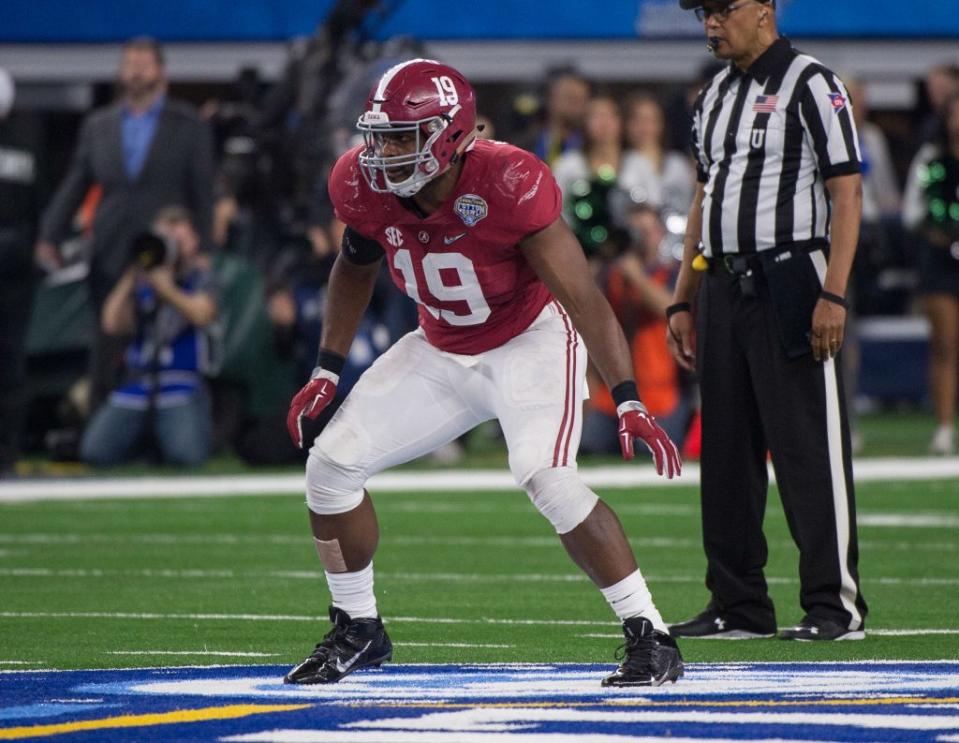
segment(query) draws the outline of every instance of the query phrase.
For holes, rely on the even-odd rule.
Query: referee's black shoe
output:
[[[292,669],[284,678],[284,684],[321,684],[334,683],[351,673],[366,667],[377,667],[392,658],[392,645],[380,618],[352,618],[338,607],[330,606],[330,617],[334,626],[306,659]]]
[[[807,615],[798,625],[781,631],[779,637],[785,640],[808,641],[829,641],[860,640],[865,639],[865,630],[861,628],[857,630],[851,630],[832,620]]]
[[[658,686],[668,681],[675,682],[684,675],[684,664],[675,640],[667,634],[654,629],[651,621],[643,617],[635,617],[624,620],[623,627],[626,641],[616,654],[622,662],[618,669],[602,681],[602,686]]]
[[[708,608],[695,617],[685,622],[669,625],[670,634],[674,637],[720,639],[754,639],[775,637],[776,627],[763,627],[747,623],[740,620],[724,616],[714,609]]]

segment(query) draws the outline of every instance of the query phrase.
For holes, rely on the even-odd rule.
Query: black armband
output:
[[[632,401],[640,401],[637,385],[634,380],[627,380],[615,386],[611,391],[612,397],[617,407],[625,402]]]
[[[320,347],[316,362],[316,366],[340,376],[346,361],[345,357],[335,352]]]
[[[848,311],[849,307],[848,301],[843,297],[833,293],[824,290],[820,292],[820,298],[821,298],[831,303],[841,306]]]
[[[351,263],[359,265],[369,265],[381,259],[384,254],[384,250],[378,242],[361,234],[349,226],[344,231],[341,246],[341,254]]]
[[[683,312],[691,312],[691,302],[678,302],[667,307],[665,313],[667,321],[674,315]]]

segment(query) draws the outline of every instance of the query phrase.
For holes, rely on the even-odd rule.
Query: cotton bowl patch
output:
[[[609,743],[668,737],[673,740],[760,740],[959,741],[959,663],[946,661],[897,663],[691,664],[680,683],[652,689],[603,689],[598,683],[610,666],[569,664],[435,665],[388,665],[381,669],[360,671],[334,686],[292,686],[281,683],[287,667],[249,666],[62,672],[28,671],[0,672],[0,740],[46,737],[70,732],[69,741],[180,740],[401,743],[516,741],[522,743]]]

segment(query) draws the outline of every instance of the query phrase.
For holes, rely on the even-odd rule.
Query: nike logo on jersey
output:
[[[373,641],[368,641],[357,653],[344,663],[337,657],[335,661],[336,670],[340,673],[344,673],[349,670],[366,651],[371,645]]]
[[[444,245],[450,245],[466,235],[467,233],[464,232],[457,235],[452,236],[444,236]]]

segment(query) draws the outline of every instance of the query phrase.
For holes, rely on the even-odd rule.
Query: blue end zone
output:
[[[679,684],[653,689],[604,690],[598,685],[609,666],[571,664],[435,665],[397,665],[358,672],[334,686],[286,686],[281,683],[286,667],[244,666],[67,672],[27,671],[0,672],[0,739],[69,734],[68,741],[182,740],[370,742],[499,741],[571,743],[575,741],[622,741],[626,736],[670,737],[675,739],[933,741],[959,743],[959,662],[742,664],[691,664]],[[127,716],[156,715],[136,721],[137,727],[117,727]]]

